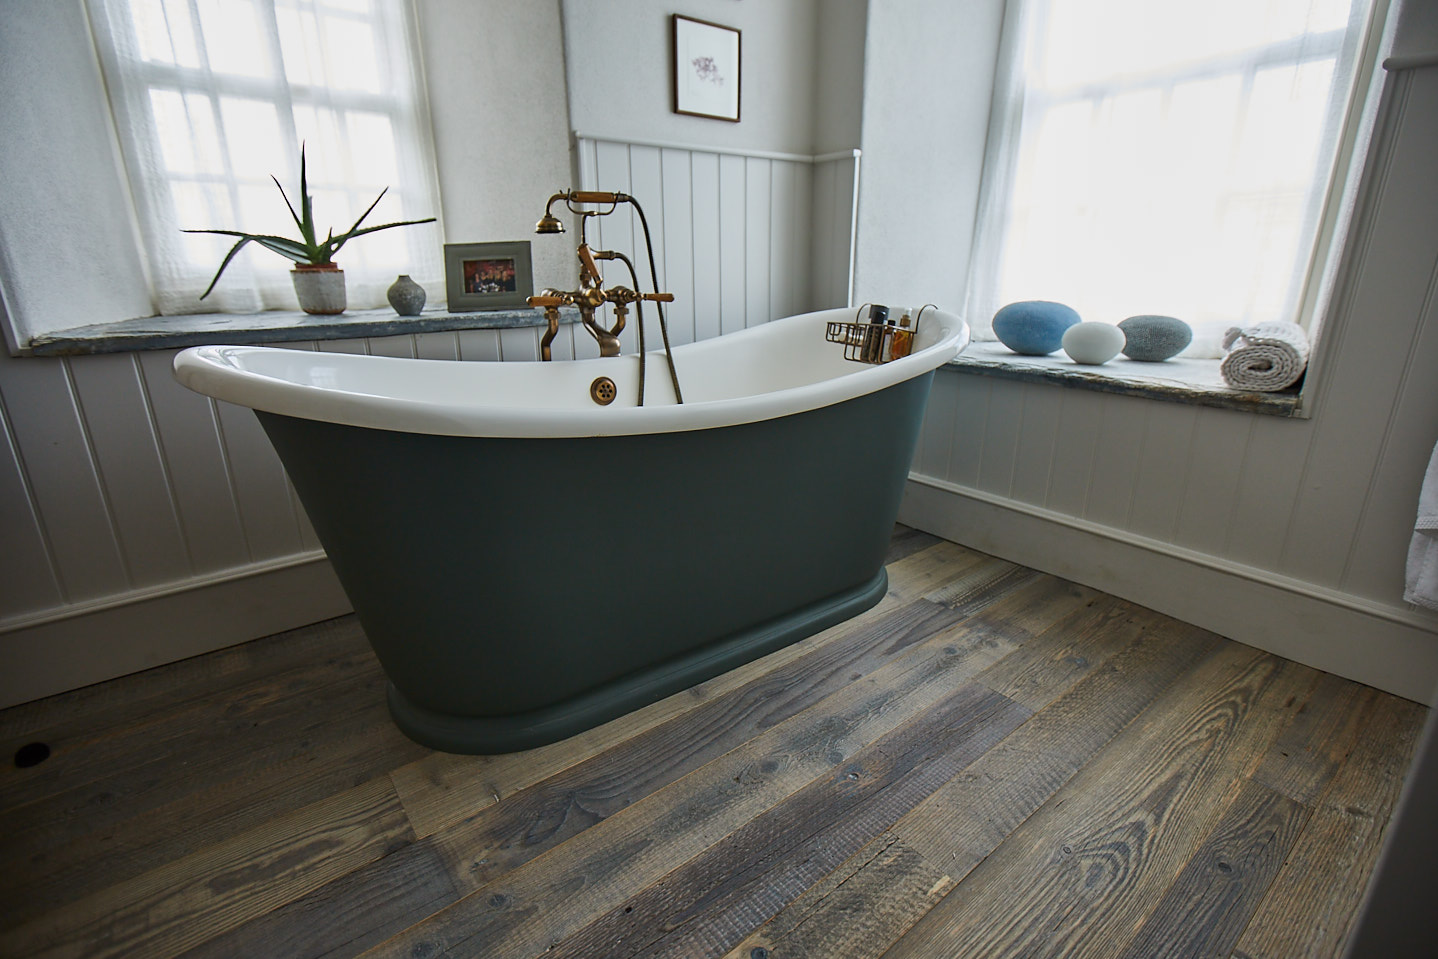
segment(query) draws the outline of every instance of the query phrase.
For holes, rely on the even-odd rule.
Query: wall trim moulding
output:
[[[112,601],[69,607],[62,612],[8,623],[0,640],[0,709],[96,683],[345,614],[352,611],[326,556],[321,552],[227,571],[198,583],[188,580],[170,588],[127,594]]]
[[[1251,646],[1424,704],[1432,701],[1438,683],[1438,620],[1414,609],[1388,605],[952,483],[911,472],[899,518],[901,522],[994,555],[1099,589]]]
[[[602,142],[704,153],[739,156],[752,158],[816,164],[837,160],[861,157],[862,151],[857,148],[815,155],[789,153],[710,145],[672,142],[659,140],[604,136],[574,131],[573,136],[576,141]]]

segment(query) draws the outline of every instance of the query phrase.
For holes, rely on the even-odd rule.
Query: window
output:
[[[215,291],[202,303],[199,298],[234,240],[180,232],[185,228],[223,228],[255,233],[294,235],[294,224],[271,177],[276,176],[297,205],[300,146],[304,143],[318,229],[344,232],[386,186],[390,190],[365,222],[369,225],[439,215],[433,151],[409,0],[89,0],[89,9],[143,239],[155,304],[162,314],[296,308],[286,260],[251,244],[227,269]],[[402,272],[441,291],[440,229],[434,224],[373,233],[346,245],[336,259],[345,270],[351,307],[382,306],[386,287]]]
[[[1026,0],[1006,24],[990,130],[966,313],[979,335],[992,339],[988,321],[999,306],[1016,300],[1051,299],[1070,304],[1087,320],[1117,322],[1130,315],[1153,313],[1180,316],[1196,328],[1195,352],[1214,348],[1223,329],[1268,320],[1307,321],[1314,311],[1325,249],[1319,239],[1332,229],[1335,158],[1354,127],[1350,108],[1368,33],[1372,0]]]

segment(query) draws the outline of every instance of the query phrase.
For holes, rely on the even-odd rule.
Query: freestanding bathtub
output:
[[[553,363],[445,362],[236,346],[197,346],[176,356],[177,379],[199,393],[253,408],[277,450],[389,679],[388,702],[395,723],[414,740],[444,751],[468,753],[507,752],[555,741],[673,693],[839,622],[877,603],[887,588],[883,562],[934,370],[967,345],[968,329],[955,315],[926,311],[910,356],[877,366],[846,361],[841,345],[824,341],[827,321],[854,319],[852,309],[799,315],[673,350],[685,403],[675,404],[662,352],[650,354],[646,404],[636,405],[637,355]],[[604,407],[591,398],[591,383],[603,375],[613,379],[618,397]]]

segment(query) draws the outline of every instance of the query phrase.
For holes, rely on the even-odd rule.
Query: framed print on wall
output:
[[[509,309],[526,306],[526,300],[533,292],[530,241],[444,244],[447,306],[450,313],[478,310]]]
[[[740,111],[741,32],[737,29],[673,14],[675,113],[739,122]]]

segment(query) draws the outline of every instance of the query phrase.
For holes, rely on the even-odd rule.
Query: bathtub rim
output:
[[[932,316],[943,332],[939,339],[907,357],[806,384],[733,398],[670,405],[552,409],[536,409],[454,402],[436,402],[340,390],[284,379],[240,367],[244,356],[303,352],[262,346],[214,345],[188,348],[174,357],[175,379],[196,393],[270,413],[367,428],[434,435],[518,438],[566,438],[633,435],[709,429],[762,421],[831,405],[872,393],[938,368],[967,346],[969,326],[956,315],[937,310]],[[752,340],[758,349],[779,324],[809,324],[821,338],[825,322],[853,319],[853,310],[842,308],[795,315],[725,335],[676,347],[674,351],[682,382],[684,357],[721,349],[737,351]],[[327,361],[359,365],[370,363],[417,364],[457,362],[348,354],[324,354]],[[615,364],[635,364],[637,353],[618,357],[558,362],[598,377]],[[652,375],[659,375],[665,361],[662,351],[649,352]],[[484,364],[474,363],[475,375],[482,375]],[[524,361],[505,365],[524,368]]]

